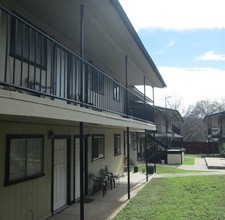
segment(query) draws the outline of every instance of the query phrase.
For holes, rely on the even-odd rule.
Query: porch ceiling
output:
[[[143,85],[143,77],[146,76],[146,84],[155,87],[165,87],[166,85],[156,67],[142,44],[140,40],[119,4],[117,0],[97,0],[93,1],[87,0],[79,1],[81,0],[41,0],[37,1],[23,0],[12,1],[11,6],[13,7],[23,14],[24,7],[31,15],[25,13],[25,18],[30,19],[34,14],[38,20],[32,19],[35,25],[40,26],[49,35],[54,37],[54,33],[59,33],[62,38],[56,39],[79,54],[79,46],[80,42],[79,38],[80,34],[80,14],[79,7],[80,1],[84,6],[84,50],[85,58],[89,61],[91,60],[95,65],[101,68],[114,78],[115,78],[125,85],[125,56],[128,56],[128,62],[129,86],[138,85]],[[68,42],[63,41],[67,38]]]

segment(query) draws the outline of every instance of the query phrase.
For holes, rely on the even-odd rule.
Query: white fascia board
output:
[[[78,105],[67,104],[66,101],[51,100],[51,99],[37,97],[12,91],[4,90],[0,90],[0,100],[1,104],[0,109],[0,115],[10,115],[24,117],[44,118],[54,120],[59,120],[71,122],[81,122],[102,125],[107,125],[111,127],[121,127],[125,128],[128,127],[133,130],[137,131],[150,130],[156,130],[156,126],[153,124],[119,116],[115,114],[104,112],[95,111],[91,109],[83,108]]]

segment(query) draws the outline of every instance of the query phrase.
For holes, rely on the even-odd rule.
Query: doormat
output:
[[[96,199],[90,198],[84,198],[84,203],[87,203],[88,204],[94,201]],[[80,203],[80,199],[78,202]]]

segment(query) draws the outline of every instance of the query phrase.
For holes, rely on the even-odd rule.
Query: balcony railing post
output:
[[[80,98],[81,106],[83,106],[83,90],[84,88],[83,89],[84,73],[84,61],[83,63],[84,50],[83,33],[83,8],[84,8],[82,4],[80,4],[80,58],[81,56],[80,65]]]
[[[146,78],[144,75],[144,115],[145,115],[149,114],[146,112]]]
[[[126,103],[125,110],[125,114],[128,115],[128,58],[129,57],[125,56],[125,79],[126,85],[125,100],[125,105]]]
[[[9,25],[10,15],[7,15],[6,32],[6,41],[5,56],[5,69],[4,82],[7,82],[7,74],[8,54],[9,40],[8,41],[9,37]],[[2,12],[1,8],[0,11],[1,12]]]

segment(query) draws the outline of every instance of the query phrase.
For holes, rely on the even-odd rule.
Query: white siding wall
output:
[[[74,171],[73,164],[73,145],[74,147],[73,139],[74,135],[79,135],[79,128],[78,124],[73,126],[61,126],[39,124],[0,122],[0,199],[0,220],[8,220],[19,219],[23,220],[34,219],[44,218],[51,215],[51,183],[52,179],[51,170],[51,160],[52,162],[51,153],[52,153],[51,148],[52,144],[50,139],[48,137],[49,130],[51,130],[57,135],[70,135],[71,137],[71,200],[73,200],[74,180],[73,175]],[[31,180],[15,184],[4,186],[5,176],[5,162],[6,156],[5,152],[6,148],[6,134],[40,134],[44,135],[44,170],[45,176]],[[86,125],[84,131],[85,135],[89,134],[88,141],[88,173],[92,172],[99,176],[99,169],[108,166],[113,173],[122,175],[123,171],[123,154],[114,157],[114,134],[121,134],[121,149],[123,153],[123,131],[118,129],[100,128],[93,127],[90,125]],[[92,151],[91,134],[101,134],[105,135],[105,158],[91,163],[91,153]],[[92,183],[89,179],[89,191],[92,191]]]
[[[0,183],[1,181],[0,188],[0,219],[4,220],[19,219],[23,220],[30,219],[38,219],[45,216],[49,215],[51,211],[51,141],[47,138],[47,133],[48,129],[43,129],[43,126],[33,125],[26,125],[15,123],[8,123],[0,122],[0,134],[1,132],[0,141]],[[24,182],[6,186],[4,186],[5,161],[6,157],[5,155],[6,145],[6,134],[45,134],[44,145],[44,170],[45,176]]]
[[[100,174],[99,172],[101,168],[105,168],[105,166],[109,166],[111,172],[118,175],[122,175],[123,173],[123,166],[124,168],[123,159],[124,155],[123,154],[123,149],[124,143],[123,132],[122,130],[106,128],[103,129],[99,128],[92,128],[88,131],[90,135],[95,134],[101,134],[105,135],[105,158],[92,162],[91,161],[91,156],[92,148],[91,137],[89,137],[88,142],[88,153],[89,151],[88,157],[89,169],[89,173],[93,173],[97,176],[101,175]],[[117,156],[114,156],[114,134],[121,134],[121,150],[122,154]],[[90,178],[89,181],[89,191],[92,190],[92,183]]]

